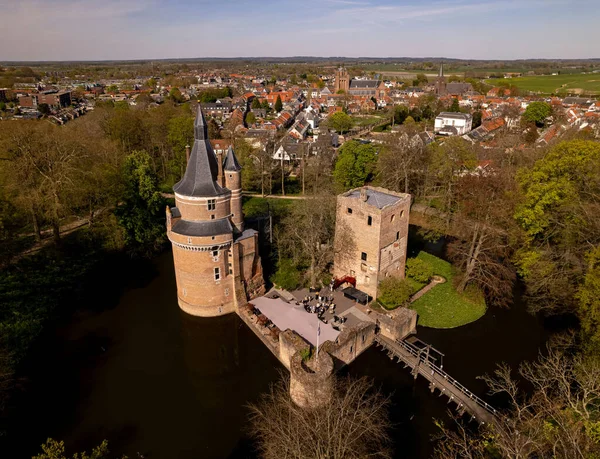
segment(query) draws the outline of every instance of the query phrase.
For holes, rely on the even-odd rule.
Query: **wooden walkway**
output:
[[[392,360],[396,358],[410,368],[415,379],[419,374],[429,381],[429,387],[432,393],[437,389],[440,391],[440,396],[445,395],[449,399],[448,403],[454,402],[460,415],[467,413],[471,416],[471,420],[475,420],[481,424],[497,422],[496,410],[482,399],[478,397],[436,365],[429,352],[429,346],[423,348],[406,341],[394,341],[379,334],[376,337],[376,343],[386,350]]]

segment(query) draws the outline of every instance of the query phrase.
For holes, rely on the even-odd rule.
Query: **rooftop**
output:
[[[367,204],[382,209],[388,206],[393,205],[407,198],[410,199],[410,195],[406,194],[389,192],[384,191],[383,189],[363,188],[366,189],[367,197]],[[355,189],[348,192],[343,195],[344,196],[356,199],[360,199],[361,195],[361,188]]]
[[[173,225],[172,230],[175,234],[180,234],[185,236],[200,237],[214,236],[233,233],[233,228],[229,219],[225,218],[224,219],[204,221],[195,221],[179,220]]]

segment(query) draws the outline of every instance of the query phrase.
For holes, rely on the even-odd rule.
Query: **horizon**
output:
[[[575,8],[565,0],[427,0],[422,2],[383,0],[307,0],[302,4],[269,0],[259,4],[249,4],[240,0],[231,0],[225,5],[206,0],[107,0],[102,3],[87,0],[0,0],[6,37],[12,38],[0,42],[0,62],[76,62],[164,60],[277,59],[310,57],[324,59],[425,59],[429,56],[447,56],[432,59],[493,61],[536,60],[579,60],[598,59],[600,2],[580,0]],[[366,57],[383,55],[400,57]]]

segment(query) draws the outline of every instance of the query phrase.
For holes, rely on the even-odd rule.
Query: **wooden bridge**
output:
[[[429,381],[429,387],[432,393],[437,389],[440,391],[440,396],[445,395],[449,399],[448,403],[454,402],[460,415],[467,413],[471,415],[471,420],[475,420],[481,424],[488,423],[493,423],[497,421],[495,409],[483,400],[474,394],[444,371],[441,366],[437,365],[436,358],[430,352],[432,348],[419,340],[412,343],[407,341],[394,341],[379,334],[376,337],[376,343],[385,349],[392,360],[396,358],[410,368],[415,380],[419,374]]]

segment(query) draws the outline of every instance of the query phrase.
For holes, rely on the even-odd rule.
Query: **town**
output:
[[[52,459],[72,457],[262,457],[266,458],[457,457],[594,457],[599,454],[600,340],[598,284],[600,273],[600,59],[473,60],[446,58],[369,58],[281,57],[0,63],[0,442],[1,456]]]

